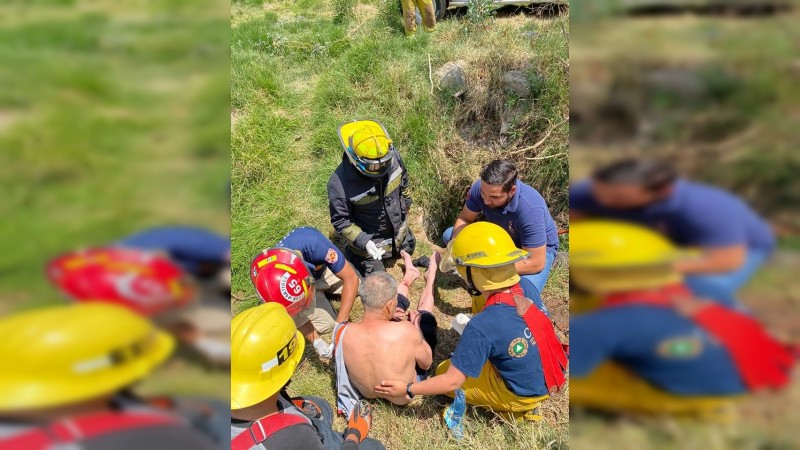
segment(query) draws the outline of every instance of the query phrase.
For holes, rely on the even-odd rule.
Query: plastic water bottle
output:
[[[462,334],[466,326],[470,319],[470,317],[463,313],[458,313],[454,318],[451,323],[452,328],[460,335]]]
[[[444,420],[453,437],[457,440],[460,440],[464,434],[462,420],[466,407],[465,392],[460,388],[455,390],[455,398],[452,404],[444,411]]]

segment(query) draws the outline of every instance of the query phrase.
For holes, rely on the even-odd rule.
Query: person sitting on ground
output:
[[[516,247],[508,234],[499,226],[486,222],[478,222],[465,226],[454,240],[451,252],[458,271],[468,282],[471,294],[486,297],[483,309],[468,322],[452,357],[439,365],[435,376],[426,380],[415,382],[398,378],[385,378],[375,384],[374,391],[388,397],[400,397],[400,401],[408,401],[416,395],[433,395],[444,394],[452,397],[454,390],[460,388],[464,390],[467,404],[485,407],[518,419],[541,420],[536,411],[552,390],[559,390],[564,386],[567,358],[549,318],[524,292],[514,264],[527,256],[527,252]],[[532,295],[539,295],[535,289],[531,289]]]
[[[429,267],[426,273],[426,285],[420,299],[418,311],[408,310],[410,303],[408,299],[409,287],[421,275],[413,265],[410,256],[407,252],[400,252],[406,264],[404,278],[399,284],[387,272],[377,272],[365,278],[359,290],[364,309],[363,319],[357,323],[338,324],[334,337],[338,399],[337,403],[341,412],[348,414],[361,396],[369,398],[383,398],[399,405],[408,404],[410,400],[403,395],[387,395],[374,391],[373,386],[388,378],[412,381],[425,377],[432,364],[433,349],[436,345],[437,322],[432,313],[434,298],[433,292],[439,256],[435,253],[431,258]],[[407,311],[409,320],[403,320]]]
[[[233,318],[231,325],[231,343],[232,347],[230,416],[231,450],[267,449],[298,450],[364,449],[373,450],[386,450],[379,441],[367,437],[372,423],[372,410],[366,403],[360,402],[355,406],[344,435],[332,430],[334,415],[329,403],[322,398],[309,396],[290,398],[285,389],[301,360],[305,346],[305,341],[285,309],[274,301],[245,310]]]

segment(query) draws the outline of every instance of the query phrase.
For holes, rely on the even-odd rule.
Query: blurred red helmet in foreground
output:
[[[251,263],[250,277],[262,302],[275,302],[283,305],[292,317],[307,307],[313,300],[315,293],[313,277],[305,265],[302,258],[292,251],[284,248],[273,248],[262,251]]]
[[[183,306],[192,301],[194,292],[183,270],[169,259],[161,254],[141,250],[113,247],[101,247],[70,252],[60,256],[49,263],[47,267],[47,277],[54,284],[68,297],[78,302],[105,302],[119,304],[146,316],[153,316],[175,308]]]

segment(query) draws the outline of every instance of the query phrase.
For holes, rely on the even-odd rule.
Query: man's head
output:
[[[397,306],[397,283],[392,276],[385,272],[376,272],[366,277],[359,287],[359,293],[366,312],[377,313],[382,313],[388,317],[393,317]]]
[[[481,173],[481,196],[486,206],[490,208],[503,208],[510,202],[517,190],[516,185],[518,172],[516,167],[510,160],[494,160],[484,167]]]
[[[643,207],[656,202],[669,195],[677,177],[677,170],[665,161],[656,159],[640,159],[631,158],[620,160],[599,168],[592,175],[592,196],[602,205],[610,208],[621,209],[631,209]]]

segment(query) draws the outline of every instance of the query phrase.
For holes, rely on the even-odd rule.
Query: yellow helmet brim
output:
[[[262,373],[255,377],[251,376],[243,377],[231,370],[231,399],[230,406],[232,410],[247,408],[265,400],[279,391],[291,378],[302,359],[305,348],[305,337],[297,330],[295,336],[298,341],[298,346],[286,362],[269,372]]]

